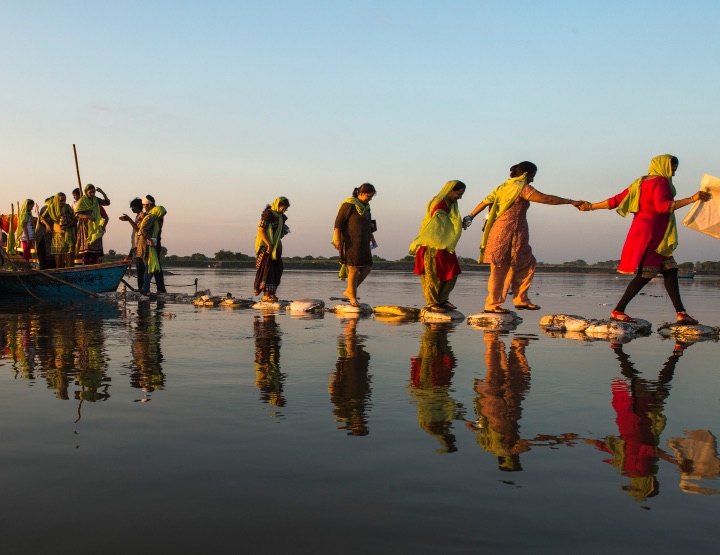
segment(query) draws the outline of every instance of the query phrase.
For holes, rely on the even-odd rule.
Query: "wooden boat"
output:
[[[7,297],[12,296],[35,297],[46,301],[61,302],[68,298],[86,297],[90,294],[94,294],[115,291],[126,271],[128,265],[127,261],[116,261],[87,266],[78,266],[67,268],[40,270],[29,268],[14,270],[0,269],[0,296]]]
[[[681,279],[694,279],[696,272],[692,270],[686,271],[680,270],[678,273],[678,278]]]

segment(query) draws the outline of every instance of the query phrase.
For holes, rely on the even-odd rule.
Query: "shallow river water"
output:
[[[121,304],[99,301],[61,308],[1,303],[0,322],[4,340],[0,371],[0,482],[4,552],[143,553],[251,552],[282,553],[556,553],[562,549],[585,553],[665,553],[715,549],[720,511],[720,466],[716,437],[720,430],[720,344],[709,340],[682,349],[655,333],[623,345],[546,336],[537,325],[542,314],[563,313],[605,318],[627,282],[626,277],[567,274],[538,274],[530,296],[543,310],[519,313],[525,320],[514,331],[492,334],[461,323],[449,326],[386,322],[377,317],[343,318],[331,313],[310,317],[144,301]],[[416,275],[375,271],[359,291],[362,303],[421,306],[423,300]],[[215,294],[249,296],[254,274],[250,271],[176,269],[167,279],[170,291],[191,292],[194,278]],[[720,326],[720,289],[716,278],[683,279],[681,290],[688,312],[708,325]],[[309,297],[329,300],[345,289],[332,272],[286,272],[279,296],[286,299]],[[627,310],[658,325],[674,315],[661,283],[652,282]],[[451,299],[466,316],[482,310],[487,274],[464,273]]]

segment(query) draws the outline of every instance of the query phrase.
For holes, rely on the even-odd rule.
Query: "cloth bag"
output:
[[[687,227],[718,239],[720,239],[720,179],[711,175],[705,174],[702,179],[701,184],[701,190],[712,193],[712,199],[706,202],[696,201],[684,219],[682,223]]]

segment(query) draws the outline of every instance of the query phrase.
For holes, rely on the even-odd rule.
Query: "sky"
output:
[[[680,1],[451,1],[313,1],[76,1],[0,0],[0,131],[0,213],[29,197],[39,202],[60,191],[68,193],[78,185],[72,147],[76,144],[82,184],[92,183],[106,191],[112,203],[105,249],[129,251],[131,226],[118,220],[133,197],[151,194],[168,210],[162,240],[170,255],[213,254],[221,249],[252,254],[260,212],[279,195],[289,197],[288,224],[292,232],[283,241],[285,256],[333,256],[332,229],[339,204],[362,182],[372,182],[379,192],[370,205],[378,226],[378,256],[392,260],[404,257],[424,215],[425,205],[449,179],[461,179],[468,187],[459,209],[464,216],[508,176],[510,166],[527,159],[540,167],[534,185],[540,192],[596,202],[618,193],[647,170],[651,157],[670,152],[681,160],[674,182],[680,199],[694,194],[704,173],[720,176],[717,130],[720,126],[720,42],[717,31],[720,1]],[[609,210],[581,213],[572,207],[533,204],[528,214],[533,251],[540,262],[553,263],[582,259],[591,262],[618,259],[630,221]],[[681,226],[677,261],[720,260],[720,242]],[[477,257],[481,235],[479,220],[460,238],[458,256]]]

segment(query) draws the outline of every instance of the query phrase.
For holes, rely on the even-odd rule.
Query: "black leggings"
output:
[[[653,278],[648,278],[642,277],[642,260],[637,273],[628,285],[625,292],[615,308],[615,311],[624,312],[627,306],[630,302],[643,288]],[[680,295],[678,279],[678,269],[674,268],[663,271],[664,285],[674,307],[676,312],[684,312],[685,310]]]

